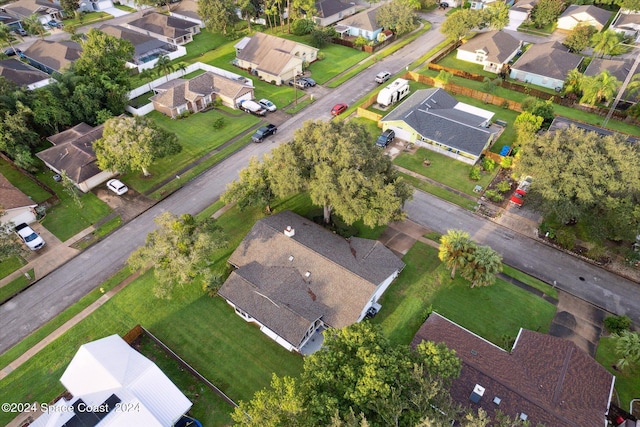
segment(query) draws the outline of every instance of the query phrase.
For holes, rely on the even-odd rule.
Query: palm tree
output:
[[[640,92],[640,74],[636,74],[627,86],[625,99],[627,100]]]
[[[166,55],[161,55],[158,59],[153,69],[156,70],[157,75],[162,75],[166,76],[168,82],[168,74],[174,71],[174,66],[171,62],[171,59]]]
[[[15,54],[17,54],[16,48],[13,45],[14,40],[15,42],[15,37],[13,36],[11,28],[6,25],[7,24],[1,23],[0,24],[0,42],[8,44],[14,51]]]
[[[581,88],[581,84],[584,76],[577,68],[573,68],[575,69],[570,70],[565,79],[564,88],[566,93],[572,93],[580,96],[582,91]]]
[[[457,230],[448,230],[447,234],[440,237],[439,259],[444,262],[447,267],[451,269],[451,279],[455,278],[456,269],[459,267],[463,267],[466,265],[471,254],[475,250],[475,245],[471,240],[469,234],[461,230]]]
[[[621,40],[619,34],[612,30],[607,30],[595,34],[592,38],[594,55],[596,53],[601,53],[603,58],[606,55],[611,55],[615,51],[617,46]]]
[[[38,14],[33,14],[28,17],[22,20],[23,25],[28,32],[30,33],[39,35],[43,39],[46,32],[43,25],[40,20]]]
[[[640,361],[640,334],[626,330],[620,333],[612,335],[615,340],[615,352],[620,358],[617,363],[617,366],[621,369],[629,368],[637,365]]]
[[[496,279],[496,275],[502,271],[502,258],[498,253],[488,246],[479,246],[473,252],[471,257],[467,264],[462,271],[462,275],[471,282],[471,287],[480,286],[488,286],[494,283]]]
[[[607,70],[605,70],[596,76],[590,77],[585,77],[582,84],[583,94],[580,102],[585,102],[591,105],[595,105],[598,102],[611,100],[615,96],[621,84],[621,82]]]

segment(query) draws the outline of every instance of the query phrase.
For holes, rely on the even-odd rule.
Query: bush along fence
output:
[[[355,49],[364,51],[368,53],[373,53],[387,46],[391,43],[396,40],[397,36],[394,34],[389,36],[385,41],[377,43],[372,46],[368,45],[356,46],[352,40],[344,39],[337,37],[332,38],[332,43],[348,47]]]

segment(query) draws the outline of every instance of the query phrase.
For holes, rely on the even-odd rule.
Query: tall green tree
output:
[[[481,25],[483,18],[482,14],[469,9],[461,9],[449,15],[441,25],[440,31],[452,40],[457,41],[469,36],[473,30],[477,28]]]
[[[583,95],[580,101],[594,106],[596,103],[609,101],[614,98],[622,84],[620,81],[607,70],[606,70],[595,76],[583,77],[581,87]]]
[[[613,338],[615,339],[615,353],[620,358],[616,363],[619,368],[624,370],[625,369],[633,368],[640,364],[640,333],[628,331],[623,331],[617,334],[613,334]]]
[[[527,196],[545,216],[553,216],[563,223],[574,221],[582,222],[587,230],[596,238],[625,239],[634,239],[640,226],[640,167],[640,148],[636,145],[629,143],[619,135],[603,137],[594,132],[588,132],[572,127],[539,136],[521,149],[521,157],[515,168],[516,175],[530,175],[535,179]]]
[[[451,279],[455,278],[456,268],[464,268],[469,262],[476,245],[471,239],[469,234],[461,230],[452,229],[447,231],[447,233],[440,238],[439,252],[438,257],[451,271]]]
[[[476,286],[487,286],[491,285],[495,282],[497,274],[502,271],[502,258],[498,253],[488,246],[477,246],[470,256],[469,260],[460,273],[469,281],[472,288]]]
[[[43,25],[40,20],[40,16],[37,14],[34,14],[22,19],[22,24],[26,31],[32,34],[38,35],[43,40],[46,32]]]
[[[577,25],[571,32],[567,38],[563,42],[564,45],[569,48],[571,52],[580,53],[590,45],[593,35],[597,33],[596,28],[590,25]]]
[[[417,24],[417,17],[414,6],[416,5],[404,0],[392,0],[392,1],[385,3],[377,9],[377,13],[376,17],[377,21],[382,27],[396,31],[399,34],[404,34],[409,32],[416,28]]]
[[[337,213],[348,225],[361,219],[369,228],[403,218],[403,203],[412,196],[412,189],[399,176],[388,157],[371,142],[371,136],[364,126],[353,122],[333,121],[309,121],[296,131],[292,142],[280,146],[273,151],[269,176],[274,193],[279,196],[284,196],[302,191],[309,191],[313,204],[324,207],[324,221],[329,224],[332,212]]]
[[[155,73],[160,76],[165,76],[168,82],[168,75],[175,70],[175,67],[168,55],[162,55],[158,57],[158,58],[154,68]]]
[[[235,23],[239,21],[236,11],[235,1],[229,0],[200,0],[198,3],[198,13],[202,18],[207,28],[208,28],[216,32],[221,32],[226,35],[229,28],[232,28]]]
[[[151,175],[148,170],[155,159],[178,153],[181,149],[176,135],[160,128],[151,120],[140,116],[130,117],[121,116],[110,119],[104,125],[103,137],[94,143],[98,166],[103,170],[117,171],[124,173],[135,171],[142,171],[145,176]]]
[[[271,204],[275,197],[271,185],[269,174],[269,170],[271,167],[271,158],[267,154],[261,163],[257,157],[252,157],[249,162],[249,165],[240,171],[239,175],[239,179],[227,185],[227,190],[220,197],[223,202],[228,203],[232,203],[237,202],[241,210],[247,207],[260,206],[264,206],[267,212],[271,213]]]
[[[582,95],[582,83],[584,76],[578,69],[571,69],[568,73],[565,79],[564,85],[564,89],[566,93],[572,93],[579,97],[583,96]]]
[[[0,42],[4,45],[8,45],[12,50],[13,48],[14,53],[17,53],[14,44],[16,40],[10,27],[3,23],[0,23]]]
[[[78,11],[80,4],[79,0],[60,0],[60,4],[67,15],[73,17],[76,11]]]
[[[543,122],[543,118],[526,111],[519,114],[514,122],[514,127],[516,131],[516,141],[519,146],[523,145],[534,139],[536,133],[540,128]]]
[[[226,236],[220,227],[215,224],[215,219],[209,218],[201,223],[197,222],[194,217],[188,214],[177,216],[169,212],[164,212],[155,218],[158,228],[147,235],[146,244],[133,252],[126,262],[133,271],[152,266],[156,280],[154,287],[154,293],[157,297],[167,299],[171,298],[173,290],[176,286],[183,286],[194,281],[211,264],[210,257],[212,251],[226,246],[227,242]]]
[[[102,32],[102,31],[92,28],[87,34],[84,42],[82,45],[82,52],[79,58],[73,63],[73,70],[76,75],[89,77],[94,82],[100,82],[103,87],[107,86],[106,81],[122,86],[129,89],[130,85],[129,70],[125,64],[132,59],[134,51],[134,47],[128,40],[120,39]]]
[[[555,22],[565,8],[565,4],[563,1],[555,0],[539,0],[533,8],[530,19],[537,28],[542,28],[547,25]]]
[[[31,102],[31,107],[33,111],[34,122],[42,128],[45,134],[56,134],[63,128],[71,124],[71,114],[64,106],[64,101],[55,95],[53,91],[47,88],[42,88],[33,91],[33,99]]]
[[[0,262],[2,262],[13,256],[21,255],[24,251],[23,247],[14,236],[13,228],[16,224],[9,222],[5,223],[0,221]],[[6,214],[6,213],[1,204],[0,205],[0,217]]]
[[[482,21],[489,27],[494,30],[501,30],[509,24],[509,7],[503,2],[497,1],[488,4],[481,12],[483,16],[482,17]]]
[[[594,54],[599,53],[603,57],[606,55],[613,55],[618,53],[618,52],[622,53],[619,46],[622,40],[622,35],[612,30],[608,29],[607,30],[594,34],[592,38],[593,48]]]
[[[33,115],[32,110],[21,102],[16,101],[16,112],[4,111],[0,116],[0,150],[8,154],[18,166],[31,171],[36,169],[36,163],[32,153],[39,143],[39,138],[37,133],[33,131],[32,119]]]

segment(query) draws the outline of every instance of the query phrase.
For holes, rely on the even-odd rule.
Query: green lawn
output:
[[[599,342],[596,354],[596,360],[610,372],[616,376],[615,389],[621,401],[619,405],[622,409],[628,410],[631,399],[640,398],[640,368],[624,372],[614,370],[611,366],[617,363],[618,358],[615,353],[615,339],[608,337],[602,337]],[[617,403],[614,396],[613,402]]]
[[[155,161],[149,170],[152,176],[146,178],[139,172],[130,173],[123,176],[123,180],[138,191],[144,193],[167,177],[173,176],[181,169],[223,144],[237,135],[246,131],[260,122],[258,117],[239,111],[222,107],[222,111],[216,109],[206,112],[196,113],[184,119],[174,120],[156,111],[150,113],[145,117],[150,117],[161,127],[177,134],[179,141],[182,146],[182,151],[175,155]],[[212,122],[220,117],[224,118],[226,124],[221,130],[213,129]]]
[[[437,64],[444,67],[456,69],[465,71],[471,73],[488,77],[494,79],[498,77],[495,73],[492,73],[484,70],[482,65],[460,60],[456,58],[457,54],[457,50],[455,50],[449,54],[442,59]]]
[[[83,203],[83,207],[78,207],[68,194],[63,189],[61,183],[55,182],[52,178],[52,172],[48,170],[37,173],[37,178],[46,184],[55,191],[61,201],[51,208],[48,209],[45,217],[42,221],[43,226],[63,242],[79,232],[95,223],[110,213],[111,211],[108,205],[100,200],[96,195],[90,192],[83,194],[80,199]]]
[[[381,324],[384,332],[397,344],[408,344],[432,309],[446,317],[497,345],[505,346],[505,337],[515,338],[521,327],[546,333],[555,313],[555,306],[532,294],[501,280],[488,287],[470,288],[467,281],[459,277],[452,281],[449,272],[438,259],[436,249],[418,241],[403,258],[407,265],[397,280],[386,292],[380,302],[383,308],[374,321]]]
[[[0,302],[1,302],[23,289],[33,281],[28,279],[23,274],[9,283],[1,287],[0,288]],[[33,280],[34,277],[34,270],[30,269],[28,273]]]
[[[81,15],[81,19],[72,18],[63,20],[65,27],[78,27],[87,25],[93,23],[108,20],[113,18],[113,16],[105,12],[82,12]]]
[[[476,184],[486,188],[497,172],[498,168],[492,173],[484,173],[479,181],[473,181],[469,179],[469,173],[472,166],[424,148],[419,148],[415,154],[402,153],[394,159],[394,163],[405,168],[458,190],[475,197],[477,193],[472,192]],[[424,166],[423,161],[428,158],[431,163],[430,166]]]
[[[541,281],[507,265],[503,265],[503,273],[507,275],[539,290],[545,294],[558,300],[557,290],[553,287]]]
[[[449,191],[429,182],[424,181],[418,178],[403,173],[399,174],[408,182],[415,187],[421,190],[434,195],[444,200],[446,200],[463,208],[471,211],[475,210],[477,203],[473,201]]]
[[[6,160],[0,158],[0,173],[12,184],[28,196],[36,203],[43,202],[53,195],[44,189],[35,182],[10,165]]]
[[[16,255],[8,258],[1,262],[0,263],[0,279],[5,277],[9,275],[23,266],[28,262],[21,257]]]

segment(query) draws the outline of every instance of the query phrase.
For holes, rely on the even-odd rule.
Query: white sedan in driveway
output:
[[[275,112],[277,109],[276,105],[267,99],[262,99],[258,101],[258,104],[270,112]]]
[[[112,179],[107,182],[107,188],[108,188],[112,191],[118,195],[122,195],[126,193],[128,191],[128,187],[123,183],[117,179]]]

